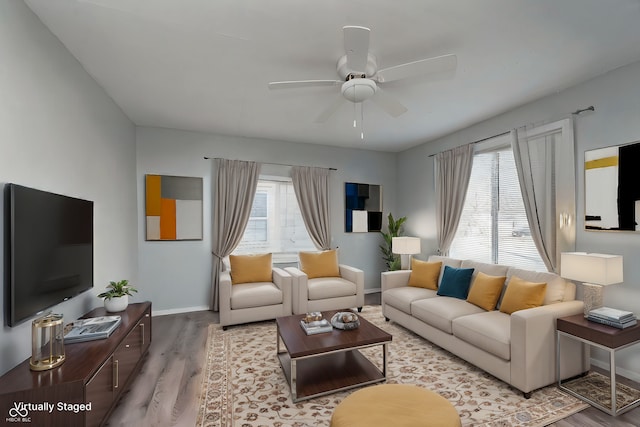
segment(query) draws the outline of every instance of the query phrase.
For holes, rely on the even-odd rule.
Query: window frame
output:
[[[268,252],[272,253],[274,263],[289,263],[297,261],[297,255],[299,251],[316,250],[312,240],[309,235],[301,215],[297,199],[295,203],[305,235],[304,239],[310,245],[290,250],[285,250],[281,247],[277,250],[273,247],[277,245],[274,241],[281,240],[285,229],[279,223],[281,209],[288,209],[282,206],[288,202],[282,199],[282,195],[280,194],[282,184],[287,186],[287,192],[294,191],[292,180],[290,176],[263,175],[261,174],[258,179],[258,183],[256,189],[256,196],[259,192],[263,192],[267,194],[267,215],[265,219],[267,224],[266,239],[262,245],[258,242],[254,244],[243,242],[245,236],[244,232],[241,241],[232,253],[237,254],[263,253]],[[296,215],[296,213],[288,212],[288,215]],[[253,220],[250,216],[249,221]]]
[[[491,216],[490,221],[491,225],[490,230],[490,246],[489,250],[491,261],[484,261],[496,264],[501,263],[500,250],[500,237],[499,233],[501,196],[500,192],[500,177],[497,169],[492,167],[491,178],[493,183],[491,187],[491,207],[490,212]],[[500,151],[509,151],[513,153],[513,149],[511,145],[511,133],[500,135],[478,143],[474,147],[473,157],[475,162],[476,156]],[[532,240],[530,248],[535,251],[536,260],[534,262],[536,271],[546,271],[545,265],[533,241]],[[455,252],[455,242],[458,237],[457,234],[460,229],[460,224],[458,224],[458,230],[449,251],[452,257],[456,257]],[[530,265],[518,265],[518,263],[511,262],[508,264],[519,268],[532,269]],[[520,189],[517,190],[522,204],[522,194]],[[519,180],[517,174],[514,168],[516,184]],[[465,208],[469,201],[465,198]],[[527,220],[527,226],[530,226]],[[497,188],[498,192],[494,193]]]

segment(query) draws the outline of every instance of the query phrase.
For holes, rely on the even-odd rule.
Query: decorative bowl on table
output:
[[[346,330],[350,330],[358,328],[360,324],[358,317],[355,313],[351,312],[338,312],[332,316],[331,321],[332,326],[338,329]]]

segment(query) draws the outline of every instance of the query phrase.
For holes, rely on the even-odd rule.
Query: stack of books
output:
[[[591,321],[622,329],[636,325],[637,321],[636,317],[632,312],[606,307],[601,307],[589,311],[587,318],[590,322]]]
[[[330,332],[334,329],[331,324],[328,320],[321,318],[321,316],[319,320],[309,320],[312,319],[318,319],[313,317],[308,315],[300,321],[301,326],[307,335],[319,334],[320,333]]]

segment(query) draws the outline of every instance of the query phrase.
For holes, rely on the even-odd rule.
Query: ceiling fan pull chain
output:
[[[364,105],[363,103],[360,103],[361,115],[361,130],[360,139],[363,140],[364,140],[364,115],[363,111]]]
[[[354,101],[353,114],[354,119],[353,122],[353,127],[356,128],[357,126],[357,121],[356,117],[357,117],[356,103]],[[356,89],[354,85],[352,89],[352,90],[354,98],[355,98],[355,93]]]

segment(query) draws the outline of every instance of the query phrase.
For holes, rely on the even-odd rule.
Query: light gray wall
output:
[[[75,319],[102,302],[95,297],[109,280],[128,278],[135,283],[137,279],[137,238],[135,171],[135,127],[62,45],[20,0],[0,0],[0,95],[0,185],[10,182],[94,201],[94,265],[94,289],[54,307],[53,311],[64,315],[65,322]],[[0,330],[0,375],[31,355],[31,321],[9,328],[4,321]],[[0,308],[4,320],[4,293],[0,293]],[[0,211],[0,223],[4,223],[4,205]],[[4,227],[0,227],[0,241],[4,241]],[[0,259],[4,259],[4,245],[0,245]],[[4,265],[0,263],[0,276],[4,279]],[[151,297],[144,290],[140,299]]]
[[[332,247],[339,247],[339,261],[365,270],[365,289],[370,290],[380,287],[380,273],[384,268],[379,248],[382,238],[379,233],[344,233],[344,182],[355,182],[382,185],[384,213],[395,212],[396,181],[395,154],[363,150],[337,148],[307,144],[301,144],[154,128],[137,128],[137,163],[138,207],[139,270],[141,286],[154,289],[154,311],[173,312],[206,308],[210,297],[211,257],[211,184],[212,160],[203,160],[204,156],[286,164],[338,168],[330,174],[332,237]],[[157,174],[204,177],[204,240],[189,242],[145,241],[144,204],[144,174]]]
[[[618,69],[548,97],[526,105],[433,142],[416,147],[399,154],[397,159],[398,181],[403,191],[398,191],[397,204],[399,211],[408,212],[407,234],[422,237],[423,257],[436,252],[435,205],[433,158],[428,155],[450,148],[507,131],[515,127],[547,120],[557,120],[568,116],[570,112],[593,105],[596,110],[575,116],[574,124],[576,145],[577,230],[576,241],[578,251],[620,254],[624,256],[624,284],[606,287],[604,294],[605,305],[635,312],[640,316],[640,263],[636,262],[640,254],[640,233],[584,231],[584,152],[591,149],[640,140],[640,62]],[[636,349],[628,349],[621,352],[619,366],[630,376],[640,380],[640,358],[630,356]],[[577,286],[579,295],[581,295],[581,286]]]
[[[526,124],[562,118],[575,109],[595,104],[596,111],[576,118],[578,213],[577,250],[622,254],[625,258],[625,284],[607,287],[604,304],[640,313],[640,265],[634,262],[640,250],[640,234],[584,232],[584,150],[640,140],[640,63],[628,66],[435,141],[398,154],[366,151],[366,141],[362,150],[345,149],[161,129],[135,128],[61,44],[22,3],[14,0],[0,0],[0,92],[4,96],[0,109],[0,183],[12,182],[95,201],[95,289],[53,308],[69,321],[101,303],[94,297],[109,280],[129,278],[142,290],[135,300],[153,299],[155,311],[177,311],[205,307],[209,299],[211,228],[207,220],[211,217],[210,186],[212,164],[201,157],[206,156],[339,168],[331,174],[333,245],[341,248],[341,261],[364,269],[367,290],[379,288],[379,274],[383,267],[378,247],[382,238],[376,233],[344,234],[344,181],[382,184],[384,213],[409,217],[405,233],[423,239],[423,257],[435,251],[435,200],[433,188],[433,161],[427,155]],[[199,242],[145,242],[144,237],[144,175],[149,173],[204,177],[205,186],[204,239]],[[30,356],[30,323],[0,329],[0,374]],[[623,352],[619,365],[626,372],[640,372],[640,360],[631,359],[632,348]],[[0,307],[4,308],[4,295],[0,294]]]

